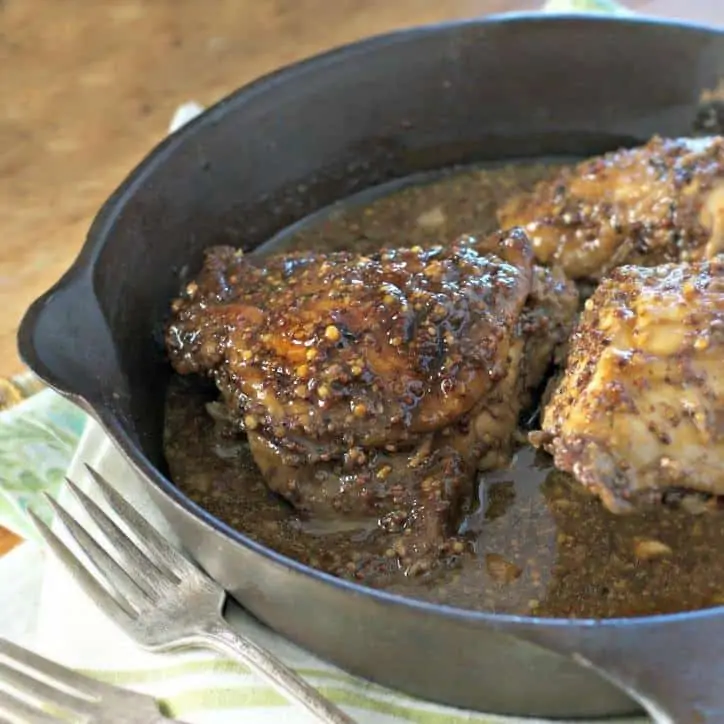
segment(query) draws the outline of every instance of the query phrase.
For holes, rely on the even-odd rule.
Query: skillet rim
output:
[[[129,172],[96,213],[77,257],[58,281],[32,303],[22,319],[18,333],[18,345],[21,358],[49,387],[87,411],[98,422],[146,483],[156,488],[175,505],[204,526],[282,567],[348,594],[364,595],[383,605],[401,606],[423,614],[437,616],[472,624],[487,624],[499,629],[529,628],[558,630],[643,628],[701,620],[720,615],[724,606],[668,614],[600,619],[582,618],[552,618],[485,612],[432,603],[391,593],[339,578],[301,563],[258,543],[214,516],[187,496],[155,466],[132,440],[117,417],[104,401],[94,401],[63,385],[53,383],[54,372],[40,361],[34,340],[38,321],[57,293],[63,290],[73,291],[73,287],[91,276],[110,230],[137,189],[150,173],[179,147],[188,141],[199,128],[223,116],[230,106],[243,105],[246,101],[284,81],[289,81],[322,66],[348,60],[350,56],[366,54],[384,46],[407,42],[442,31],[469,26],[490,26],[533,23],[547,25],[574,23],[637,27],[645,31],[651,28],[688,32],[724,40],[724,28],[695,22],[641,15],[614,15],[602,12],[589,13],[529,12],[524,11],[414,26],[372,36],[339,46],[271,71],[240,87],[213,104],[177,131],[165,137]]]

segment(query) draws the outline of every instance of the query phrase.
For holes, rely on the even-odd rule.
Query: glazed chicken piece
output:
[[[388,250],[375,255],[301,253],[267,258],[248,256],[227,247],[209,251],[200,277],[188,286],[185,298],[174,303],[174,317],[166,335],[171,360],[178,373],[212,373],[240,429],[259,432],[279,446],[292,461],[322,462],[360,447],[408,445],[459,420],[506,375],[515,328],[533,284],[532,254],[525,235],[517,231],[499,239],[497,256],[479,253],[467,238],[448,248]]]
[[[724,496],[724,271],[724,261],[716,259],[709,262],[681,263],[649,268],[627,266],[616,269],[587,302],[572,342],[566,372],[543,414],[542,431],[531,435],[532,441],[552,453],[557,467],[572,474],[599,497],[608,509],[617,513],[643,508],[684,490]]]
[[[269,486],[304,514],[319,517],[377,518],[385,531],[406,533],[404,544],[397,544],[403,566],[420,565],[420,558],[443,549],[464,502],[470,497],[478,465],[494,466],[507,459],[519,412],[549,366],[557,344],[568,334],[578,302],[572,284],[548,271],[534,269],[529,241],[520,229],[479,241],[467,236],[446,247],[385,250],[365,256],[349,252],[301,253],[262,258],[227,248],[210,249],[200,275],[174,303],[166,340],[175,371],[213,376],[232,422],[247,434],[252,453]],[[525,305],[535,298],[535,311]],[[547,303],[548,314],[537,307]]]
[[[536,259],[541,264],[561,267],[569,279],[599,280],[615,267],[625,264],[652,266],[663,263],[711,258],[724,249],[724,138],[718,137],[674,140],[655,138],[642,147],[610,153],[561,170],[550,179],[540,182],[532,192],[514,197],[498,211],[498,218],[502,228],[522,225],[531,239]]]

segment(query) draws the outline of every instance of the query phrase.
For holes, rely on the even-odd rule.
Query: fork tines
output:
[[[154,700],[146,695],[120,689],[114,686],[86,677],[27,650],[5,639],[0,638],[0,722],[9,722],[13,724],[55,724],[72,721],[120,723],[133,721],[155,723],[170,721],[161,716]]]
[[[96,503],[69,480],[68,484],[81,509],[93,521],[100,534],[92,535],[62,506],[48,498],[49,503],[83,555],[77,557],[49,527],[33,516],[42,537],[89,597],[137,643],[152,651],[164,651],[203,646],[236,657],[262,676],[287,697],[313,714],[321,721],[336,724],[350,724],[353,720],[271,653],[246,636],[232,630],[221,615],[227,591],[167,543],[143,517],[95,471],[88,467],[96,485],[112,510],[117,523]]]
[[[94,682],[63,668],[4,639],[0,639],[0,721],[7,721],[2,717],[9,717],[9,721],[31,724],[59,721],[50,713],[49,708],[65,715],[87,716],[93,712],[92,703],[97,700],[97,696],[93,696]]]
[[[117,516],[120,525],[110,518],[99,505],[70,480],[66,478],[67,483],[81,509],[93,522],[102,535],[95,538],[58,503],[46,494],[46,499],[67,531],[90,562],[95,573],[91,572],[55,533],[31,511],[30,515],[44,540],[89,596],[118,624],[125,627],[139,614],[155,605],[166,586],[178,584],[185,577],[200,573],[194,565],[168,544],[154,528],[93,468],[86,466],[100,492]]]

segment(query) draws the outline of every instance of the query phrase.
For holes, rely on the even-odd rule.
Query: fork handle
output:
[[[196,632],[195,643],[215,650],[247,665],[266,680],[288,699],[304,708],[325,724],[355,724],[354,720],[321,694],[275,656],[244,636],[239,634],[230,627],[220,615],[217,620],[206,623]]]

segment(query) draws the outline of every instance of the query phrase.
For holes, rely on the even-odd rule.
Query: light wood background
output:
[[[59,277],[76,255],[95,210],[152,145],[163,136],[172,113],[179,104],[192,98],[206,105],[262,73],[327,48],[393,28],[504,11],[534,9],[541,3],[534,0],[227,0],[136,0],[93,2],[83,0],[0,0],[0,349],[0,378],[21,371],[15,340],[18,323],[27,305]],[[724,24],[724,4],[718,0],[630,0],[629,7],[639,11]],[[14,544],[14,538],[0,529],[0,554]]]

